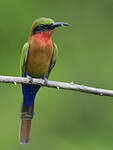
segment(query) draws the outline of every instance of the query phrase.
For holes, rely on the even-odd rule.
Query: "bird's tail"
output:
[[[19,118],[21,118],[20,122],[20,126],[19,137],[20,144],[28,144],[29,142],[30,135],[31,131],[32,124],[32,120],[34,112],[34,104],[33,102],[32,106],[25,106],[23,102],[21,110],[21,117]]]

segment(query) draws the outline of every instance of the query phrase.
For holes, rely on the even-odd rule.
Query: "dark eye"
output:
[[[44,24],[40,24],[38,27],[38,29],[40,29],[44,30],[48,29],[49,26]]]
[[[37,26],[36,29],[38,31],[45,31],[43,30],[47,29],[46,25],[42,24],[41,24]]]

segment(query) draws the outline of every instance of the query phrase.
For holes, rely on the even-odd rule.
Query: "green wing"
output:
[[[56,59],[58,55],[58,49],[56,44],[54,42],[53,47],[54,48],[53,51],[54,49],[53,54],[51,61],[48,74],[48,76],[55,65],[56,63]]]
[[[25,66],[27,58],[29,46],[28,42],[26,42],[23,47],[22,49],[20,61],[20,74],[23,78],[25,75]]]

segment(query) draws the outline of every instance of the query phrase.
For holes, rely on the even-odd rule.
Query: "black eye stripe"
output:
[[[37,29],[40,28],[49,28],[50,25],[40,24],[37,28]]]
[[[45,27],[49,25],[40,24],[38,27],[40,26],[41,27]]]
[[[41,32],[46,30],[50,30],[51,28],[50,29],[51,23],[50,25],[42,24],[41,24],[39,25],[38,26],[34,28],[33,33],[34,34],[38,33],[36,32]]]
[[[42,24],[38,25],[38,27],[45,27],[43,26],[45,25]]]

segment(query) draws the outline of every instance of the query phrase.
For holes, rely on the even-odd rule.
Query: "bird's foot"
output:
[[[28,81],[32,83],[33,79],[31,76],[27,75],[27,78],[30,80]]]
[[[46,75],[45,73],[43,77],[44,81],[44,84],[47,85],[48,84],[48,80]]]

